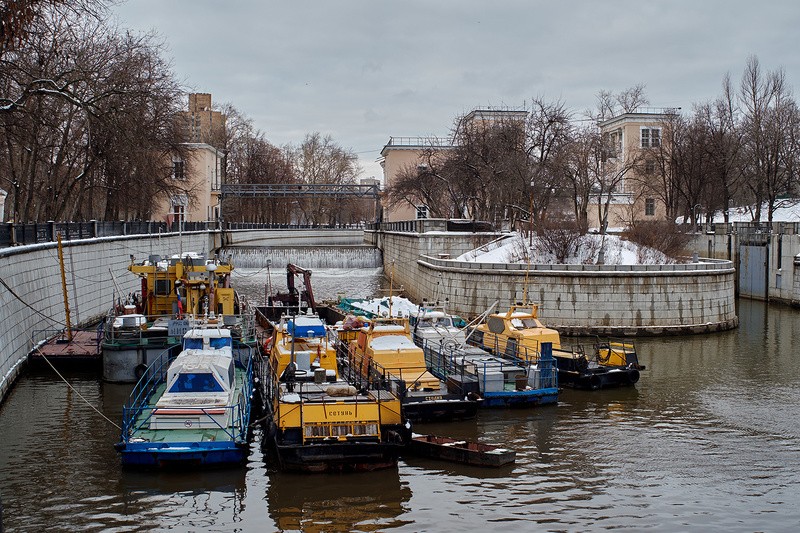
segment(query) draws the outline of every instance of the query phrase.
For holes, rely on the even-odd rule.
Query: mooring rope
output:
[[[38,353],[53,370],[76,395],[98,414],[113,426],[122,431],[122,428],[94,406],[76,389],[69,382],[57,369],[43,352],[37,346],[35,349]]]

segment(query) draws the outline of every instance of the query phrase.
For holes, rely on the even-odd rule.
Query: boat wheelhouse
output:
[[[373,318],[368,324],[360,329],[355,340],[350,342],[348,360],[350,367],[366,379],[373,379],[370,370],[373,366],[378,369],[383,379],[393,378],[403,383],[402,392],[402,403],[405,416],[411,421],[444,421],[471,418],[476,415],[478,401],[449,391],[443,381],[428,370],[423,350],[415,344],[411,336],[408,318]]]
[[[538,304],[516,304],[505,313],[490,314],[484,323],[478,326],[467,341],[502,357],[535,362],[539,360],[543,345],[549,342],[552,346],[552,353],[557,365],[559,385],[591,390],[603,388],[633,385],[638,381],[644,366],[639,364],[633,344],[628,342],[609,342],[596,344],[592,353],[587,354],[582,347],[571,350],[562,348],[558,331],[544,326],[538,318]]]

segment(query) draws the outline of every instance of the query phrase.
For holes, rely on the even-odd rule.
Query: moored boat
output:
[[[248,439],[253,389],[253,364],[255,353],[253,346],[236,342],[230,329],[223,327],[221,319],[193,320],[190,328],[183,336],[182,351],[174,358],[166,353],[149,367],[135,387],[123,409],[121,441],[115,446],[120,453],[123,465],[153,467],[229,465],[242,463],[250,453]]]
[[[479,400],[448,391],[445,382],[428,371],[423,350],[414,343],[410,331],[409,321],[407,317],[396,318],[374,318],[357,332],[356,339],[350,342],[347,359],[351,369],[366,379],[372,379],[370,368],[374,365],[385,380],[389,378],[401,381],[404,385],[402,392],[402,403],[405,416],[412,421],[445,421],[471,418],[476,415]]]
[[[474,466],[499,467],[515,462],[516,452],[503,447],[481,442],[462,440],[447,437],[431,435],[418,435],[414,434],[409,442],[408,447],[411,454],[422,457],[457,462]]]
[[[544,326],[538,318],[538,305],[529,303],[512,305],[506,313],[490,314],[484,323],[478,326],[468,339],[470,343],[488,350],[500,356],[527,361],[538,361],[543,343],[551,343],[553,356],[557,364],[559,385],[590,390],[632,385],[638,382],[643,365],[639,364],[637,354],[631,342],[597,343],[593,353],[587,354],[583,348],[569,350],[562,348],[558,331]]]
[[[149,365],[159,358],[164,351],[176,353],[180,350],[182,334],[187,330],[186,318],[217,314],[231,319],[241,314],[244,306],[230,283],[230,276],[233,269],[232,263],[215,259],[207,259],[203,254],[184,253],[166,258],[154,255],[137,262],[133,258],[127,270],[141,278],[141,290],[115,303],[105,322],[102,344],[103,379],[107,381],[135,383]]]
[[[556,403],[558,396],[557,373],[551,350],[545,352],[535,361],[511,357],[504,358],[494,355],[483,349],[466,343],[466,327],[456,327],[456,318],[440,306],[423,306],[414,320],[413,335],[415,343],[423,349],[428,370],[446,383],[449,391],[464,396],[479,398],[481,407],[525,407]]]
[[[326,326],[317,315],[285,316],[274,325],[269,347],[269,359],[259,372],[268,411],[264,442],[280,469],[314,472],[329,471],[366,471],[395,466],[410,432],[403,419],[400,398],[392,392],[389,384],[364,384],[357,387],[339,377],[336,351],[329,338]]]

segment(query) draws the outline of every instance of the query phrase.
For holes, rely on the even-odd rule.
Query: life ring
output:
[[[272,342],[272,338],[270,337],[264,342],[263,347],[264,352],[270,352],[271,350]]]

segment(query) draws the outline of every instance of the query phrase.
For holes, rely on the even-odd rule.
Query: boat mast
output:
[[[71,342],[72,338],[70,312],[68,300],[68,293],[66,281],[61,233],[57,233],[58,255],[59,261],[63,295],[65,311],[65,320],[67,336],[67,340]]]

